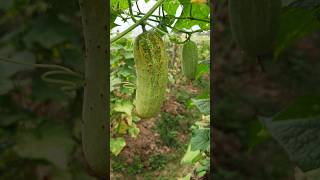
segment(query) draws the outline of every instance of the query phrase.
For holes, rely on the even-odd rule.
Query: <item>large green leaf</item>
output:
[[[287,120],[294,119],[300,119],[309,118],[317,116],[320,116],[320,97],[318,96],[304,96],[296,99],[293,103],[288,106],[282,111],[277,114],[276,115],[273,119],[275,121]]]
[[[14,0],[0,0],[0,10],[6,10],[10,8],[14,3]]]
[[[14,148],[18,155],[22,157],[30,159],[43,160],[50,162],[61,169],[67,169],[70,156],[74,147],[75,143],[72,138],[70,131],[66,128],[64,126],[52,123],[47,122],[39,127],[36,131],[26,131],[18,132],[16,136],[16,144]]]
[[[291,1],[290,6],[293,7],[313,7],[318,6],[320,5],[320,1],[318,0],[285,0],[287,1]]]
[[[301,170],[300,169],[296,169],[295,178],[295,180],[319,180],[320,174],[320,168],[306,172],[301,172]]]
[[[23,40],[27,46],[28,47],[32,47],[32,43],[37,43],[44,47],[49,49],[50,48],[61,43],[66,42],[70,42],[79,43],[78,40],[79,37],[77,32],[72,28],[69,23],[63,21],[56,17],[45,16],[37,19],[33,21],[30,25],[30,29],[25,36]]]
[[[191,17],[203,20],[205,20],[209,21],[209,19],[210,9],[208,5],[204,4],[192,4],[188,3],[190,4],[184,4],[183,7],[182,14],[181,12],[180,18],[189,18]],[[183,19],[179,19],[176,23],[174,27],[180,29],[192,29],[190,28],[196,25],[199,25],[200,28],[204,30],[209,30],[210,28],[210,23],[197,20]],[[191,13],[190,15],[190,11],[191,9]]]
[[[298,8],[285,8],[281,16],[280,28],[276,41],[275,56],[277,57],[283,50],[296,41],[301,38],[306,36],[308,34],[320,28],[320,23],[313,12],[316,10],[312,11],[306,9]]]
[[[206,129],[197,129],[193,131],[193,135],[191,139],[191,150],[193,151],[197,150],[204,151],[208,150],[210,145],[210,129],[208,128],[204,128]]]
[[[320,167],[320,133],[319,129],[320,125],[320,110],[319,112],[320,103],[319,98],[311,97],[308,100],[305,96],[303,99],[299,99],[290,105],[285,109],[273,118],[261,120],[265,125],[271,134],[286,151],[290,157],[303,171],[307,171],[315,169]]]

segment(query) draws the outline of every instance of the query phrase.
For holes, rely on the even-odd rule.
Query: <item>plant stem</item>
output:
[[[203,30],[199,29],[200,30],[191,31],[187,31],[173,27],[167,24],[162,24],[170,28],[171,29],[173,29],[180,32],[190,34],[198,32],[203,32]],[[151,19],[147,19],[151,21],[160,23],[160,21],[159,20]],[[142,16],[136,15],[133,16],[140,17]]]
[[[200,21],[208,23],[210,23],[210,21],[205,19],[201,19],[192,17],[177,17],[170,15],[166,15],[166,16],[176,19],[186,19]],[[145,13],[138,12],[137,11],[138,15],[140,15],[138,14],[145,15]],[[150,15],[153,17],[158,17],[160,16],[154,15]]]
[[[146,22],[147,25],[157,30],[163,34],[167,34],[169,33],[165,32],[158,28],[154,26],[149,23]]]
[[[112,38],[110,43],[113,43],[118,40],[125,35],[137,27],[137,26],[142,24],[148,17],[152,15],[152,13],[166,0],[159,0],[143,17],[134,24],[128,28],[124,31],[117,35],[116,37]]]
[[[129,11],[131,17],[134,22],[136,23],[137,21],[134,16],[133,14],[132,7],[131,0],[126,0],[128,1]]]
[[[136,0],[135,3],[139,12],[140,14],[141,12],[141,11],[138,4],[138,0]]]

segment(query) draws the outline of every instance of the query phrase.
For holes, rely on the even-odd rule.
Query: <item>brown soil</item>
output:
[[[129,165],[133,162],[135,157],[140,157],[141,160],[145,168],[149,167],[149,160],[152,155],[160,154],[167,155],[175,152],[175,149],[164,145],[161,139],[160,135],[156,130],[156,122],[160,120],[160,114],[158,117],[147,119],[143,119],[138,122],[137,126],[140,130],[139,134],[135,139],[129,135],[125,135],[126,145],[125,147],[119,155],[123,159],[125,159],[125,163]],[[185,107],[177,101],[177,100],[172,94],[168,94],[165,102],[162,108],[162,112],[166,112],[176,116],[176,115],[185,113]],[[188,143],[188,138],[189,138],[188,134],[184,134],[183,132],[178,132],[176,137],[178,141],[184,143]],[[181,124],[181,126],[185,126],[185,124]]]
[[[176,115],[185,113],[185,109],[182,103],[181,105],[177,100],[174,95],[167,94],[167,99],[164,104],[162,108],[162,112],[166,112],[172,114],[172,115]]]
[[[140,130],[138,137],[134,138],[133,138],[128,135],[125,136],[126,143],[126,147],[123,150],[120,155],[121,156],[126,158],[126,163],[130,164],[131,163],[133,162],[134,157],[139,156],[146,167],[148,167],[148,161],[151,155],[162,153],[160,154],[167,154],[171,152],[173,150],[168,147],[163,145],[159,134],[155,132],[155,122],[158,118],[152,118],[150,119],[144,119],[137,123],[137,125]]]

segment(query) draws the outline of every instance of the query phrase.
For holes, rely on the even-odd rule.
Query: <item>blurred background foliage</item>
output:
[[[85,170],[80,143],[80,129],[82,98],[82,90],[78,90],[71,96],[60,90],[61,86],[41,81],[40,76],[49,69],[37,68],[30,66],[0,62],[0,179],[55,179],[59,180],[78,179],[92,179]],[[58,0],[0,0],[0,57],[12,59],[24,63],[43,63],[63,65],[75,71],[82,73],[84,67],[82,49],[83,44],[81,22],[77,0],[70,0],[66,1]],[[68,77],[59,76],[59,79],[68,79]]]
[[[218,0],[215,15],[215,36],[213,36],[214,47],[214,62],[213,66],[214,78],[215,116],[214,139],[214,166],[216,179],[261,180],[277,179],[288,180],[298,179],[305,176],[312,170],[314,171],[320,167],[319,160],[319,123],[319,112],[318,108],[320,104],[319,97],[320,93],[319,84],[320,53],[319,49],[320,37],[319,29],[320,25],[319,19],[320,5],[318,1],[308,0],[282,0],[283,4],[280,27],[273,56],[265,57],[262,62],[267,72],[262,71],[260,66],[255,59],[244,54],[234,41],[230,29],[228,7],[228,1]],[[320,176],[314,176],[315,180]]]

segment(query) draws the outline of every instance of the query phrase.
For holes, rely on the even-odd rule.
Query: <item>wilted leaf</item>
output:
[[[114,108],[113,110],[117,112],[121,112],[125,113],[130,116],[131,116],[133,107],[133,104],[131,102],[125,101],[126,102],[117,103]]]
[[[136,138],[140,132],[140,130],[137,126],[136,128],[136,125],[132,126],[131,126],[128,131],[129,131],[130,136],[134,138]]]

